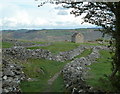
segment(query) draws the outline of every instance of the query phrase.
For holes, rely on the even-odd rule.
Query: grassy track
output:
[[[60,71],[65,65],[66,64],[71,61],[61,62],[59,62],[47,60],[41,59],[29,59],[28,61],[23,63],[24,68],[25,67],[23,71],[24,71],[27,76],[28,77],[37,79],[37,81],[33,81],[27,82],[29,81],[23,81],[20,85],[21,88],[23,92],[42,92],[46,90],[49,86],[48,86],[47,82],[50,78],[54,76],[54,74]],[[64,83],[63,80],[62,75],[59,75],[57,79],[54,81],[52,86],[50,86],[50,91],[53,92],[61,92],[65,91]],[[91,50],[86,50],[80,55],[79,56],[79,57],[86,56],[89,54],[90,54]]]
[[[41,92],[46,90],[47,88],[47,81],[56,73],[60,71],[67,62],[59,62],[47,60],[39,59],[29,59],[28,62],[23,64],[26,68],[25,67],[24,71],[27,76],[28,77],[37,79],[37,81],[30,81],[32,82],[23,81],[20,86],[21,86],[22,91],[25,92]],[[32,90],[34,91],[31,91]]]
[[[63,76],[61,75],[59,75],[57,79],[53,82],[52,89],[52,91],[57,92],[65,92],[66,91],[64,83]]]

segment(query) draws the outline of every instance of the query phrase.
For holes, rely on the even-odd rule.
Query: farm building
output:
[[[83,43],[84,42],[84,38],[83,34],[79,33],[74,33],[72,36],[72,37],[71,41],[75,43]]]

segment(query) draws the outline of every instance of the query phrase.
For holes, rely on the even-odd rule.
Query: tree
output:
[[[112,67],[113,65],[112,74],[110,76],[111,81],[117,81],[116,83],[118,88],[120,88],[120,2],[77,2],[77,0],[53,0],[53,1],[51,0],[50,3],[55,4],[53,3],[57,4],[61,4],[62,2],[63,6],[63,7],[68,8],[73,8],[73,11],[72,9],[71,14],[74,14],[75,16],[79,16],[83,14],[83,13],[86,14],[84,18],[84,22],[86,22],[100,26],[104,27],[103,28],[103,34],[109,34],[114,38],[115,42],[114,41],[115,45],[115,50],[114,52],[115,54],[113,58]],[[38,6],[41,6],[45,4],[46,3],[48,2],[43,2]]]

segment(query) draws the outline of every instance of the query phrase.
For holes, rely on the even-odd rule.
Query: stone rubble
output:
[[[3,93],[14,92],[21,92],[19,85],[20,82],[25,79],[25,76],[23,70],[22,72],[22,67],[21,66],[16,64],[13,62],[8,61],[3,59],[2,62],[2,76],[1,74],[2,78],[1,76],[2,80],[2,91]]]

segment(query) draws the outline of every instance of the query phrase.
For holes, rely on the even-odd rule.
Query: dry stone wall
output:
[[[108,50],[108,48],[104,46],[90,46],[82,45],[77,48],[70,51],[62,52],[56,55],[53,55],[50,51],[41,49],[37,49],[31,50],[32,49],[27,49],[21,46],[16,46],[12,48],[8,48],[2,49],[3,56],[4,55],[5,55],[9,56],[13,58],[21,59],[25,60],[29,58],[42,58],[50,60],[54,60],[63,62],[67,60],[72,60],[71,62],[66,65],[62,71],[65,83],[67,88],[74,92],[75,90],[81,92],[86,91],[88,90],[88,86],[85,85],[84,78],[87,72],[86,71],[88,70],[86,66],[87,65],[89,65],[97,59],[95,58],[99,58],[100,57],[99,52],[100,49],[103,49]],[[2,64],[3,62],[3,67],[2,69],[3,73],[2,77],[3,85],[3,92],[20,92],[19,84],[21,80],[26,79],[24,75],[24,71],[23,73],[22,68],[20,65],[16,64],[15,63],[8,60],[3,59]],[[93,49],[92,53],[89,55],[85,57],[78,58],[74,58],[78,55],[82,53],[85,49]]]
[[[99,46],[93,46],[95,47],[91,46],[87,46],[87,48],[92,48],[92,53],[85,57],[77,58],[72,61],[65,66],[62,71],[64,80],[66,87],[67,88],[72,92],[75,93],[75,92],[80,93],[84,93],[94,91],[89,87],[91,86],[87,86],[85,83],[85,77],[89,68],[85,66],[92,64],[90,63],[92,63],[96,61],[96,59],[100,57],[99,51],[100,49],[104,49],[108,50],[108,48]]]
[[[67,60],[71,60],[78,55],[79,55],[86,49],[90,49],[94,47],[98,49],[103,49],[108,50],[108,48],[104,46],[88,46],[82,45],[80,46],[75,49],[69,51],[63,52],[58,53],[60,54],[55,55],[50,52],[50,51],[43,49],[26,49],[25,47],[19,46],[15,46],[11,48],[6,48],[2,49],[2,51],[3,53],[14,57],[15,58],[22,59],[24,60],[30,58],[42,58],[50,60],[60,61],[63,62]],[[93,55],[93,56],[87,58],[92,58],[95,56]],[[93,54],[95,53],[97,52],[93,52]]]
[[[58,53],[60,54],[54,55],[50,52],[50,51],[42,49],[36,49],[30,50],[32,49],[27,49],[21,46],[16,46],[12,48],[7,48],[3,49],[3,53],[6,54],[13,56],[15,58],[21,59],[36,58],[44,58],[45,59],[59,61],[64,62],[64,61],[73,59],[74,57],[82,53],[85,49],[86,48],[81,46],[77,48],[70,51],[62,52]]]
[[[46,57],[50,56],[50,52],[46,50],[40,49],[33,50],[27,49],[23,48],[25,47],[18,46],[14,46],[16,47],[3,49],[3,53],[14,57],[14,58],[21,59],[26,60],[24,59],[33,58],[48,58]]]
[[[80,55],[85,49],[85,47],[79,46],[79,47],[70,51],[62,52],[61,52],[58,54],[52,57],[58,58],[57,61],[62,61],[71,60],[78,55]]]

